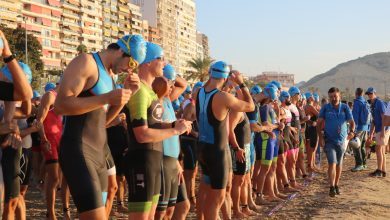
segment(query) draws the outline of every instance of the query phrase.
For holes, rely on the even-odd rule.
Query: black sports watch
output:
[[[10,56],[6,57],[3,58],[4,63],[8,63],[11,62],[14,58],[15,60],[15,57],[12,53]]]
[[[239,86],[240,90],[241,89],[246,87],[246,84],[245,83],[241,83]]]

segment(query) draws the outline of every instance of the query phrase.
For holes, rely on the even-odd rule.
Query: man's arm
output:
[[[28,101],[24,101],[21,103],[21,107],[15,109],[14,117],[15,119],[26,118],[31,114],[32,105],[31,104],[31,100],[26,100]]]
[[[38,110],[37,119],[36,118],[38,125],[39,123],[39,134],[42,142],[46,142],[48,141],[46,136],[44,128],[43,123],[46,118],[51,106],[54,104],[56,97],[51,92],[47,92],[42,96],[41,103]]]
[[[162,141],[175,135],[180,135],[184,133],[188,130],[191,125],[191,123],[187,121],[183,120],[178,120],[175,124],[175,128],[160,129],[156,129],[150,128],[146,125],[139,126],[137,127],[133,127],[133,131],[136,139],[138,143],[153,143]]]
[[[183,93],[187,86],[187,81],[185,79],[178,76],[177,75],[175,82],[174,88],[169,96],[170,100],[173,101],[177,99]]]
[[[13,97],[15,101],[24,101],[29,100],[33,97],[32,89],[27,80],[27,78],[23,72],[16,59],[12,60],[6,64],[8,67],[11,73],[13,81],[13,85],[14,89],[13,93]],[[4,47],[2,51],[0,51],[0,54],[2,58],[8,57],[12,55],[8,42],[4,35],[2,31],[0,29],[0,37],[3,41]]]
[[[80,115],[101,108],[104,104],[119,105],[124,105],[128,100],[131,93],[129,89],[116,89],[108,93],[100,95],[87,97],[78,97],[78,96],[88,84],[88,79],[93,78],[93,74],[97,72],[97,69],[92,57],[87,54],[82,54],[71,61],[64,73],[58,92],[57,98],[54,105],[55,113],[61,115]],[[97,80],[97,75],[95,80]]]
[[[237,125],[239,122],[240,118],[240,114],[238,112],[232,111],[229,114],[229,142],[233,149],[234,148],[239,148],[239,146],[237,142],[234,130]]]

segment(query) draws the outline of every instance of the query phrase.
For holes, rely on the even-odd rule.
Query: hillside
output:
[[[317,75],[300,87],[305,91],[311,88],[318,88],[321,94],[325,95],[330,87],[335,86],[339,88],[343,91],[349,90],[351,95],[353,95],[355,88],[359,87],[366,89],[371,86],[375,88],[380,96],[383,98],[385,93],[390,97],[390,52],[385,52],[381,53],[377,53],[369,55],[340,64],[325,73]]]

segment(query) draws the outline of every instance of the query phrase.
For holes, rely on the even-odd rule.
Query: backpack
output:
[[[362,102],[363,106],[360,117],[359,118],[359,124],[363,125],[367,125],[371,123],[372,115],[371,111],[371,107],[369,103],[367,101],[363,101],[365,102]]]

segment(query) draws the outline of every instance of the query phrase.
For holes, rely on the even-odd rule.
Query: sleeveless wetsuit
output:
[[[183,154],[183,161],[184,169],[187,170],[194,170],[197,166],[198,161],[197,158],[196,152],[198,141],[197,137],[195,137],[190,134],[182,134],[180,137],[181,146],[181,150]],[[192,130],[197,132],[199,131],[197,122],[195,119],[192,124]],[[188,99],[193,103],[195,103],[195,101],[191,99]]]
[[[60,152],[59,161],[64,175],[68,183],[75,205],[80,213],[92,210],[104,206],[103,202],[105,199],[102,192],[106,191],[108,178],[104,150],[107,141],[106,134],[106,112],[103,106],[101,108],[79,115],[66,116],[62,138],[60,144]],[[114,89],[114,84],[112,78],[107,72],[98,54],[94,53],[92,54],[98,68],[98,79],[93,87],[80,93],[79,97],[88,97],[108,93]]]
[[[315,148],[317,146],[318,138],[316,127],[317,126],[313,126],[309,124],[308,123],[306,130],[306,135],[305,135],[307,140],[309,140],[309,143],[311,148]],[[310,121],[315,122],[317,121],[318,117],[315,115],[314,115],[310,117]]]
[[[255,132],[251,132],[251,136],[250,151],[250,156],[251,166],[253,166],[255,162],[257,153],[256,150],[254,140],[255,142]],[[250,124],[257,124],[259,120],[259,108],[258,104],[255,104],[255,108],[254,111],[246,113]]]
[[[291,112],[288,108],[282,107],[280,107],[284,110],[285,114],[285,127],[283,131],[283,144],[280,145],[279,154],[283,154],[287,152],[288,150],[292,149],[292,145],[291,136],[290,131],[291,133],[291,126],[292,116]]]
[[[273,162],[277,163],[278,153],[278,146],[277,142],[278,142],[277,138],[279,134],[279,131],[275,128],[272,132],[277,136],[273,139],[271,139],[267,133],[263,132],[258,133],[255,137],[255,142],[258,149],[259,154],[257,160],[261,160],[261,164],[264,165],[270,166]],[[262,123],[267,122],[271,124],[276,124],[276,115],[272,107],[268,104],[264,104],[260,106],[260,115],[261,121]]]
[[[178,192],[178,186],[179,182],[178,177],[178,169],[177,164],[180,151],[180,147],[179,136],[175,135],[163,141],[163,168],[161,186],[161,193],[157,209],[159,211],[165,211],[168,207],[173,207],[176,203]],[[164,111],[162,117],[164,123],[173,123],[176,119],[175,112],[173,108],[172,104],[169,98],[165,97],[163,100],[163,105]]]
[[[162,142],[150,143],[139,143],[136,138],[133,129],[142,126],[146,125],[150,128],[161,129],[162,117],[163,110],[162,106],[153,90],[147,85],[141,82],[139,91],[133,95],[127,105],[126,112],[129,137],[129,149],[125,159],[126,172],[125,173],[128,185],[129,198],[128,207],[130,212],[146,212],[150,211],[152,206],[157,204],[159,197],[161,185],[161,167],[163,154],[162,153]]]
[[[203,86],[198,92],[196,103],[196,113],[199,126],[198,160],[202,168],[204,178],[203,180],[205,183],[210,184],[212,189],[222,189],[226,188],[230,165],[231,167],[231,157],[228,142],[227,117],[221,121],[215,118],[212,108],[212,102],[215,94],[220,91],[216,89],[207,92]]]
[[[250,159],[250,151],[251,133],[250,126],[248,118],[245,113],[244,113],[242,117],[241,118],[241,122],[237,124],[234,130],[234,133],[236,137],[236,140],[238,144],[241,149],[244,149],[245,153],[245,161],[243,162],[239,162],[236,158],[236,152],[232,149],[231,151],[232,155],[233,171],[234,175],[244,175],[248,172],[249,172],[251,166]]]

